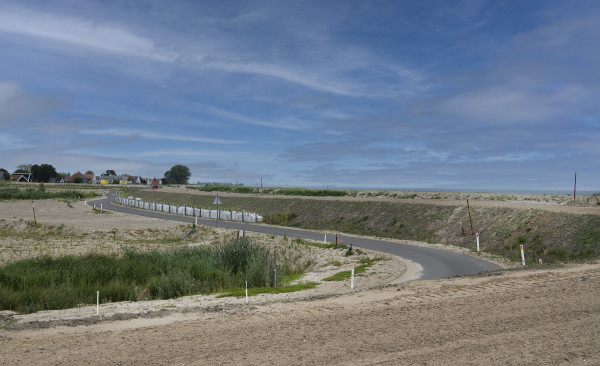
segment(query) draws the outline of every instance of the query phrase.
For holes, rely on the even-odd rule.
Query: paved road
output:
[[[444,278],[467,274],[473,274],[488,270],[500,270],[499,266],[487,261],[473,257],[432,248],[415,246],[382,240],[357,237],[343,236],[343,243],[349,245],[360,248],[365,248],[399,256],[417,263],[423,268],[418,278],[422,280]],[[324,238],[324,232],[314,232],[284,227],[266,225],[224,221],[219,221],[217,225],[221,227],[278,235],[305,239],[322,242]],[[97,204],[102,203],[105,209],[119,212],[180,222],[189,224],[195,222],[193,217],[176,215],[132,208],[114,204],[112,196],[94,202]],[[198,224],[214,226],[216,221],[198,218]],[[328,235],[327,242],[335,242],[335,235]]]

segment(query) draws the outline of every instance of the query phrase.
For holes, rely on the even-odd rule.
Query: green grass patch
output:
[[[292,241],[295,243],[300,244],[308,246],[316,247],[324,249],[336,248],[340,248],[347,249],[348,247],[344,244],[340,244],[336,245],[335,243],[322,243],[306,241],[306,240],[299,238],[297,238]]]
[[[251,288],[264,286],[265,262],[266,248],[248,239],[243,239],[238,241],[233,240],[220,246],[210,247],[191,247],[176,248],[165,251],[153,251],[143,252],[127,249],[123,255],[90,254],[85,256],[68,256],[56,258],[42,257],[21,260],[0,266],[0,310],[11,310],[28,313],[44,310],[71,308],[81,304],[95,304],[96,291],[100,291],[101,302],[165,299],[200,293],[206,294],[241,288],[247,280]],[[284,277],[299,271],[289,266],[278,266],[277,271]]]
[[[0,200],[30,200],[53,199],[66,199],[73,200],[93,198],[99,196],[99,194],[95,192],[90,192],[75,190],[51,191],[47,191],[44,185],[39,185],[37,190],[30,187],[25,188],[27,189],[21,189],[13,187],[0,187]]]
[[[283,287],[264,287],[248,288],[248,296],[252,296],[264,293],[274,294],[295,292],[298,291],[315,288],[319,283],[315,282],[309,282],[305,283],[301,283],[292,285],[288,285]],[[222,294],[217,296],[217,298],[232,297],[241,297],[245,296],[245,288],[237,289],[237,290]]]
[[[363,273],[373,264],[378,261],[383,260],[384,259],[380,257],[372,258],[366,257],[362,257],[360,260],[361,265],[354,268],[355,277]],[[324,281],[343,281],[351,278],[351,270],[347,271],[342,271],[322,280]]]

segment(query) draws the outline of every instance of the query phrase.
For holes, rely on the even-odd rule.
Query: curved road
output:
[[[374,250],[402,257],[420,265],[423,269],[418,275],[418,280],[446,278],[458,275],[473,274],[488,270],[500,270],[500,266],[484,260],[469,256],[431,248],[415,246],[382,240],[357,237],[343,236],[343,244],[350,244],[356,247]],[[227,221],[218,221],[218,226],[229,228],[277,235],[301,238],[319,242],[323,240],[324,233],[283,227]],[[114,196],[110,195],[106,198],[94,202],[97,204],[102,203],[104,208],[114,211],[180,222],[189,224],[194,222],[194,218],[189,216],[182,216],[121,206],[113,203]],[[215,220],[198,218],[198,225],[215,226]],[[328,236],[328,242],[335,242],[335,237]]]

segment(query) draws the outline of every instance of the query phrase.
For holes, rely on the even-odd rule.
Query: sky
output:
[[[52,164],[58,172],[106,171],[159,178],[176,163],[190,167],[192,182],[223,182],[270,186],[423,189],[535,190],[572,190],[575,171],[578,190],[600,190],[600,1],[377,0],[229,1],[89,1],[85,0],[29,1],[1,0],[0,11],[0,167],[12,171],[20,164]]]

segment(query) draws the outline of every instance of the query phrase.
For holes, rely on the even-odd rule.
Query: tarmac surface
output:
[[[383,240],[343,235],[343,243],[358,248],[364,248],[378,251],[384,253],[398,256],[411,261],[421,267],[413,279],[420,280],[438,279],[479,273],[485,271],[494,271],[503,269],[498,265],[485,260],[462,254],[436,249]],[[318,242],[323,242],[325,233],[299,229],[261,224],[256,224],[197,218],[198,225],[216,226],[276,235],[305,239]],[[114,196],[109,194],[106,198],[94,202],[98,205],[102,203],[104,209],[119,212],[191,224],[195,222],[195,217],[177,215],[128,207],[113,203]],[[335,235],[329,234],[326,242],[335,242]]]

